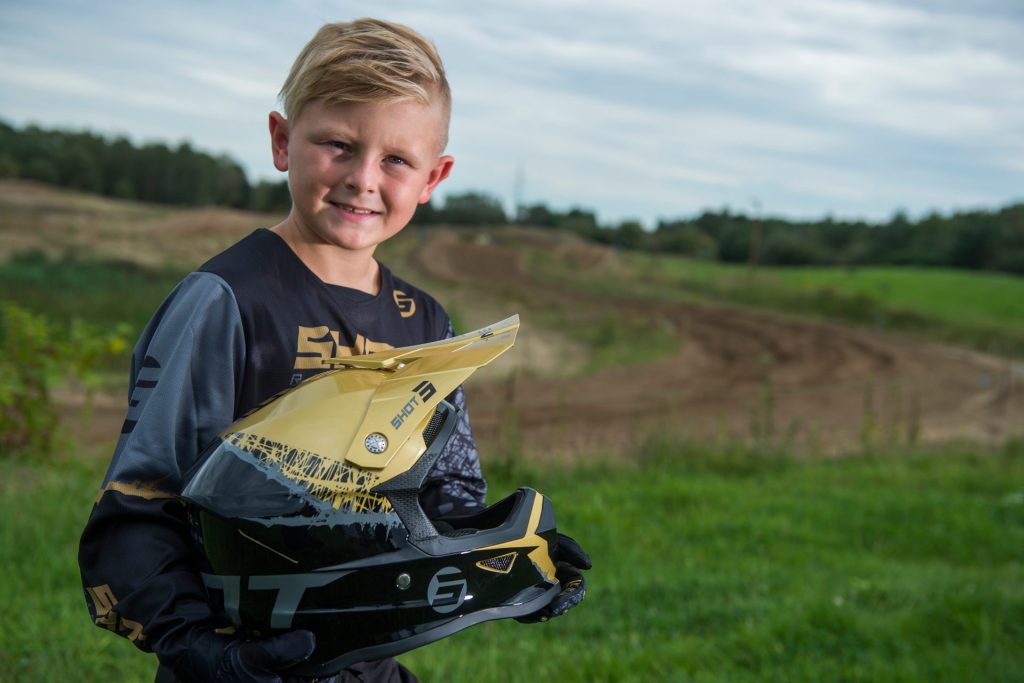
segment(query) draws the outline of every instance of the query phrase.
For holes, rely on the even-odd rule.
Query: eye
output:
[[[327,145],[340,151],[346,152],[350,152],[352,148],[348,143],[338,140],[331,140],[326,143]]]
[[[408,165],[405,160],[397,156],[390,155],[385,157],[385,161],[390,164],[401,165]]]

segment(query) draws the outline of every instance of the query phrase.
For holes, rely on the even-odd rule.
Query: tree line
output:
[[[993,270],[1024,275],[1024,202],[998,209],[961,211],[946,215],[933,213],[915,221],[899,210],[886,222],[836,220],[831,217],[809,221],[795,221],[777,217],[760,217],[727,209],[707,210],[694,217],[660,220],[654,230],[646,230],[638,221],[628,220],[612,225],[600,224],[594,212],[577,206],[561,212],[541,203],[519,207],[509,216],[499,199],[482,191],[448,195],[442,203],[428,203],[418,208],[414,223],[480,226],[518,224],[573,233],[593,241],[626,249],[647,250],[725,262],[776,265],[918,265]],[[261,181],[251,185],[239,164],[226,155],[212,155],[194,149],[185,141],[172,148],[159,142],[136,146],[123,136],[109,139],[94,133],[44,129],[30,125],[19,130],[0,120],[0,177],[24,178],[118,198],[188,206],[216,205],[270,212],[285,212],[291,207],[287,181]]]
[[[213,155],[194,149],[187,141],[172,147],[162,143],[151,143],[137,146],[124,137],[108,138],[91,132],[45,129],[32,125],[18,129],[0,120],[0,177],[27,179],[116,198],[185,206],[219,206],[266,211],[287,210],[291,203],[286,183],[260,182],[252,186],[239,164],[226,155]]]
[[[786,266],[816,266],[907,265],[991,270],[1024,275],[1024,202],[993,210],[972,210],[943,215],[935,212],[915,221],[899,210],[886,222],[846,221],[826,217],[820,220],[796,221],[775,217],[759,217],[727,209],[706,210],[694,217],[660,220],[653,231],[645,229],[638,220],[626,220],[614,225],[600,225],[594,212],[578,207],[561,212],[540,204],[519,207],[515,216],[507,216],[497,198],[479,192],[448,196],[442,209],[422,206],[416,221],[469,225],[496,225],[513,223],[574,233],[592,241],[625,249],[677,254],[704,260]]]
[[[706,211],[694,218],[660,222],[653,233],[646,233],[634,241],[634,246],[735,263],[751,262],[787,266],[814,266],[905,265],[990,270],[1024,275],[1024,203],[1018,203],[995,210],[970,210],[944,215],[934,212],[915,221],[908,218],[905,212],[897,211],[887,222],[843,221],[829,217],[810,221],[794,221],[771,217],[763,219],[727,210]]]

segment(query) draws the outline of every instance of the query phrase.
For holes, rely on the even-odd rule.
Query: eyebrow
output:
[[[350,135],[336,126],[324,125],[318,128],[311,128],[309,134],[311,137],[318,138],[341,137],[347,137]]]
[[[437,146],[434,142],[421,145],[423,153],[419,154],[410,146],[391,144],[383,146],[384,155],[401,157],[410,163],[414,162],[418,165],[432,161],[432,150]],[[352,132],[341,127],[323,123],[319,128],[310,128],[308,134],[311,139],[316,140],[335,139],[340,138],[359,146],[358,141],[354,141]]]

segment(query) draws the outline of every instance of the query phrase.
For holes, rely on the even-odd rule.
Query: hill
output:
[[[474,423],[484,453],[526,452],[537,457],[572,457],[580,453],[628,454],[665,435],[747,440],[772,448],[800,448],[830,452],[889,443],[918,443],[962,438],[995,444],[1024,431],[1024,372],[1011,359],[890,332],[738,306],[724,298],[702,296],[698,288],[662,283],[648,290],[622,252],[557,233],[510,228],[452,230],[435,226],[411,229],[380,251],[380,258],[445,302],[459,326],[470,329],[519,311],[525,323],[519,348],[468,388]],[[114,259],[186,272],[252,229],[277,223],[278,216],[223,209],[178,209],[98,198],[23,182],[0,182],[0,259],[30,249],[82,259]],[[86,316],[95,299],[118,295],[114,292],[62,291],[62,296],[84,298],[76,307]],[[122,418],[120,399],[112,399],[97,413],[112,429]],[[673,261],[670,268],[688,268],[685,261]]]

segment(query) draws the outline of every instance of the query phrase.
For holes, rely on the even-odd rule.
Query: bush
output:
[[[90,393],[96,388],[99,378],[95,370],[99,363],[112,354],[122,355],[127,349],[124,326],[117,326],[112,333],[76,320],[66,326],[56,324],[41,315],[34,314],[8,302],[0,302],[0,454],[46,456],[52,454],[57,441],[59,417],[52,390],[66,383],[74,383]]]

